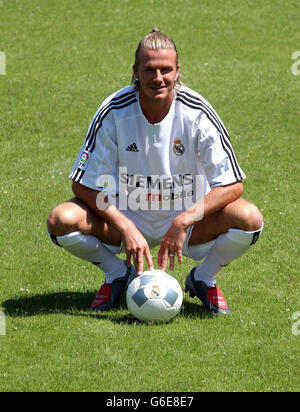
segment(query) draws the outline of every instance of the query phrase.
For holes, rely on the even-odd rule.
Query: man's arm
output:
[[[107,224],[112,226],[119,231],[122,237],[126,253],[126,260],[128,267],[131,262],[131,258],[133,258],[135,269],[138,274],[143,273],[143,256],[145,256],[147,262],[150,270],[153,269],[153,263],[152,258],[148,244],[141,232],[137,228],[133,222],[128,218],[112,204],[107,204],[107,208],[101,207],[101,210],[97,205],[97,200],[99,203],[99,195],[102,199],[100,204],[104,204],[104,193],[91,189],[76,182],[73,182],[72,187],[73,192],[77,198],[87,205],[100,219],[104,219]]]
[[[177,256],[178,263],[182,264],[182,249],[186,236],[186,232],[188,228],[208,216],[223,209],[225,206],[241,197],[243,193],[243,185],[240,181],[233,184],[214,188],[192,207],[183,212],[176,217],[168,231],[162,240],[160,249],[158,255],[158,264],[162,270],[165,270],[167,266],[169,257],[170,257],[170,270],[172,270],[174,266],[174,258],[173,254]]]
[[[225,186],[221,186],[213,188],[210,192],[205,195],[204,198],[197,203],[192,207],[183,212],[175,218],[178,225],[185,229],[206,217],[224,208],[225,206],[241,197],[243,193],[243,186],[242,182],[238,182],[233,184]]]

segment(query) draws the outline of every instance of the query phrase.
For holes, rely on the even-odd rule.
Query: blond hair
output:
[[[139,53],[141,49],[149,50],[173,49],[176,53],[176,63],[178,66],[178,54],[176,46],[173,40],[167,35],[162,33],[159,29],[155,27],[152,31],[143,38],[138,45],[135,54],[135,61],[134,65],[137,67],[139,63]],[[137,87],[139,86],[139,80],[135,78],[133,73],[131,84]],[[176,86],[181,84],[180,78],[180,74],[179,74],[176,81]]]

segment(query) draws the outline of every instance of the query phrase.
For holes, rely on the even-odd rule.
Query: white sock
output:
[[[263,225],[260,230],[251,232],[244,231],[237,229],[231,229],[226,233],[219,236],[214,243],[205,259],[196,269],[194,274],[195,280],[201,280],[209,286],[215,286],[216,282],[215,278],[217,274],[222,268],[248,251],[251,246],[256,243],[261,234],[263,227]]]
[[[50,234],[51,239],[59,246],[63,247],[66,250],[73,255],[92,263],[103,271],[105,275],[105,279],[106,283],[112,283],[113,280],[126,274],[127,267],[124,261],[120,259],[108,250],[101,242],[98,238],[92,235],[85,235],[80,232],[74,232],[63,236],[54,236]]]

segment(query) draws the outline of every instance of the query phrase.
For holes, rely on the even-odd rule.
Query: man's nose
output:
[[[161,74],[160,70],[156,70],[155,75],[153,80],[157,82],[162,82],[163,78],[162,74]]]

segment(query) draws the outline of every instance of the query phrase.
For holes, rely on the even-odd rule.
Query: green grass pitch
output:
[[[6,317],[0,319],[0,391],[164,391],[299,391],[299,354],[300,330],[297,320],[300,311],[299,288],[299,109],[300,75],[291,67],[298,64],[291,56],[299,49],[299,24],[300,6],[298,1],[260,0],[242,1],[194,0],[114,0],[108,1],[50,0],[2,0],[0,4],[0,52],[5,55],[0,76],[0,246],[0,309]],[[206,316],[197,301],[185,296],[182,313],[167,325],[145,325],[131,319],[124,303],[110,313],[92,315],[87,309],[103,280],[103,273],[56,247],[47,239],[45,221],[50,210],[57,204],[71,197],[70,183],[67,178],[93,115],[104,98],[130,82],[132,65],[137,42],[156,25],[173,37],[178,47],[181,69],[185,84],[201,93],[216,109],[229,131],[238,160],[248,178],[245,182],[245,198],[256,203],[264,215],[265,229],[260,241],[247,254],[224,269],[217,280],[234,313],[227,317]],[[186,275],[194,264],[186,258],[181,267],[175,266],[174,275],[183,286]]]

